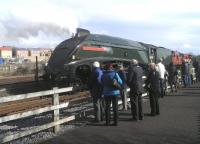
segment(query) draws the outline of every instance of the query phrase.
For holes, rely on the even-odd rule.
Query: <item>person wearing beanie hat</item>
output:
[[[111,117],[110,115],[111,111],[111,102],[112,104],[113,111],[113,115],[114,125],[117,126],[118,124],[118,98],[120,94],[120,90],[113,85],[113,81],[115,81],[120,85],[122,85],[122,81],[117,72],[113,70],[113,65],[112,63],[108,63],[105,68],[106,70],[104,72],[102,77],[103,93],[105,101],[105,111],[106,125],[108,126],[110,125]]]
[[[96,62],[93,62],[93,67],[99,68],[100,67],[100,63],[98,61],[94,61]]]
[[[113,64],[112,63],[108,63],[105,65],[105,69],[108,70],[112,70],[113,68]]]
[[[102,70],[100,68],[100,63],[98,61],[94,61],[92,65],[93,67],[90,78],[89,79],[88,86],[90,90],[91,96],[93,100],[94,114],[95,117],[94,122],[99,122],[103,120],[103,106],[102,91],[102,87],[101,78],[103,74]]]

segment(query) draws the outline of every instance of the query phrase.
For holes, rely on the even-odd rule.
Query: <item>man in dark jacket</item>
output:
[[[133,119],[133,120],[137,121],[138,119],[141,120],[143,119],[142,99],[143,85],[143,80],[142,78],[144,75],[143,69],[138,65],[138,61],[134,59],[133,58],[131,66],[129,68],[128,72],[127,83],[130,88],[130,98],[131,108]]]
[[[90,79],[89,80],[89,86],[92,99],[93,98],[94,114],[95,118],[95,122],[99,122],[99,121],[103,120],[103,116],[102,99],[102,87],[101,80],[103,73],[101,69],[100,70],[100,66],[99,62],[95,61],[93,64],[93,68]]]
[[[149,66],[149,75],[147,77],[146,84],[145,88],[149,90],[150,105],[151,109],[151,115],[153,116],[158,115],[160,114],[159,107],[158,98],[160,91],[160,80],[159,82],[160,77],[159,73],[156,69],[156,67],[155,63],[150,63]]]

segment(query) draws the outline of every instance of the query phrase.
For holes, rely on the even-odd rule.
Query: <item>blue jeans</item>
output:
[[[184,86],[186,87],[191,86],[191,76],[189,74],[185,74],[187,75],[184,75]]]

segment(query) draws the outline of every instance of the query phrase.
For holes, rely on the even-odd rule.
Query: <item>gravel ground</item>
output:
[[[143,104],[145,118],[141,121],[132,121],[131,117],[131,111],[119,111],[119,124],[117,127],[113,126],[104,126],[105,122],[99,123],[90,123],[82,128],[74,129],[59,136],[53,139],[48,140],[41,143],[42,144],[91,144],[89,143],[96,144],[154,144],[200,144],[200,108],[200,87],[199,83],[191,87],[178,89],[178,92],[169,94],[163,98],[159,99],[160,111],[160,115],[156,116],[150,116],[150,106],[149,101]]]

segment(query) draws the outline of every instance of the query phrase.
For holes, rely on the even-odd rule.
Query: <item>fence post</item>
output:
[[[38,57],[36,55],[36,66],[35,77],[35,81],[38,81]]]
[[[123,91],[124,95],[123,99],[124,97],[124,106],[123,106],[125,111],[126,109],[127,111],[127,89],[124,89]]]
[[[54,87],[53,90],[54,90],[53,101],[53,105],[59,105],[59,94],[55,93],[58,88],[59,87]],[[54,122],[59,120],[59,109],[55,109],[54,112]],[[57,133],[60,129],[60,125],[56,125],[54,128],[54,133]]]
[[[10,74],[11,70],[11,65],[9,65],[8,67],[8,71]]]

